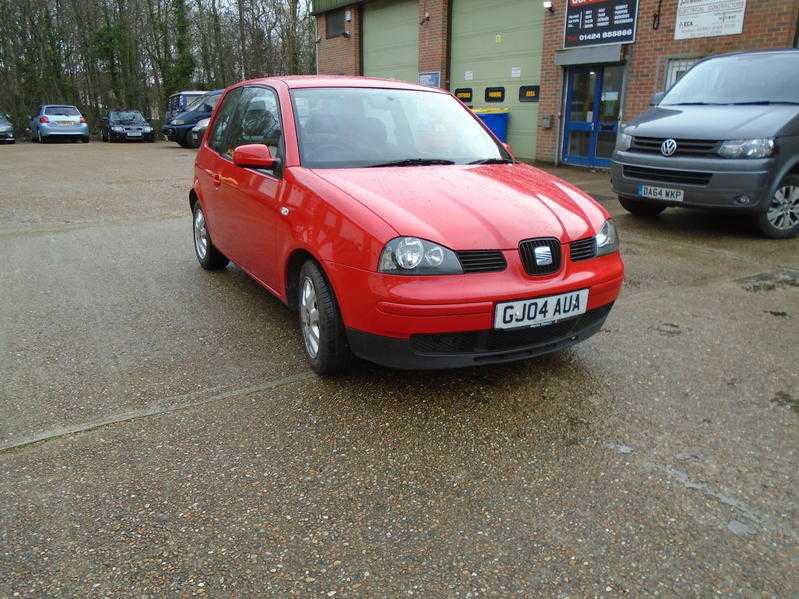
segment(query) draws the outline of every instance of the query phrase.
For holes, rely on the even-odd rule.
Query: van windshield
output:
[[[206,103],[213,109],[221,96],[221,93],[216,93],[214,94],[207,94],[195,99],[190,102],[185,111],[188,112],[197,110],[201,107],[203,103]]]
[[[465,164],[477,162],[510,162],[510,156],[486,131],[471,113],[450,95],[426,91],[368,88],[331,88],[294,89],[292,94],[302,165],[311,168],[334,168],[424,165],[429,164]]]
[[[799,104],[799,52],[786,53],[759,53],[719,57],[698,63],[674,85],[660,102],[660,106],[703,104]]]

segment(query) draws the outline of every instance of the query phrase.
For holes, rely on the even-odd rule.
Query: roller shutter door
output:
[[[367,76],[397,79],[416,83],[418,71],[418,0],[377,0],[363,5],[362,27],[363,74]]]

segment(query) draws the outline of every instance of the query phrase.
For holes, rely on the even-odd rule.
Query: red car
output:
[[[196,256],[204,269],[221,269],[232,261],[298,313],[307,357],[314,371],[327,375],[344,369],[352,355],[390,367],[416,369],[460,367],[519,360],[558,350],[590,337],[600,329],[621,289],[623,274],[616,229],[606,210],[581,190],[532,166],[518,163],[474,114],[449,93],[412,84],[363,78],[291,77],[246,81],[228,88],[217,106],[196,159],[194,184],[190,195]]]

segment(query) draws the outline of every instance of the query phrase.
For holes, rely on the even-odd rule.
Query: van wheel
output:
[[[765,236],[775,239],[783,239],[795,237],[799,231],[799,175],[788,175],[780,183],[762,211],[757,217],[757,224],[760,230]]]
[[[211,240],[204,214],[198,200],[195,204],[193,212],[193,232],[195,253],[202,268],[206,270],[219,270],[225,268],[229,261],[216,247]]]
[[[313,261],[309,260],[301,267],[298,288],[298,304],[301,330],[306,356],[312,369],[321,376],[337,374],[345,370],[351,359],[351,353],[347,342],[346,333],[334,293],[323,273]]]
[[[653,217],[658,215],[665,210],[666,206],[661,206],[622,196],[618,196],[619,202],[625,210],[636,216],[647,217]]]

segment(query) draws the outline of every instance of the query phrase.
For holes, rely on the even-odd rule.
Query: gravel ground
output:
[[[632,220],[610,196],[605,176],[577,170],[558,171],[598,196],[619,219],[628,274],[625,290],[601,333],[569,351],[527,363],[453,372],[403,373],[361,363],[339,380],[319,380],[304,363],[293,314],[234,267],[213,275],[200,270],[192,253],[187,200],[193,153],[169,144],[116,145],[92,144],[0,147],[0,308],[0,596],[221,596],[423,597],[767,594],[789,597],[799,595],[799,368],[799,242],[758,239],[746,219],[671,209],[656,220]]]

